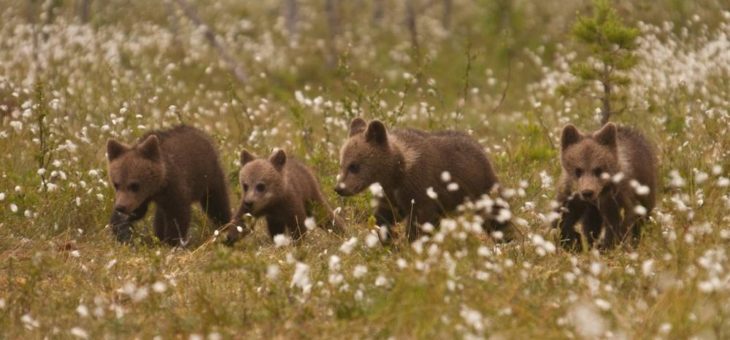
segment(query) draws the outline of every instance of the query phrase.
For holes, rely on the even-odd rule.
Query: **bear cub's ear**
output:
[[[387,143],[387,132],[385,126],[381,121],[377,120],[372,120],[368,125],[365,133],[366,135],[366,141],[378,145],[383,145]]]
[[[606,146],[612,147],[616,146],[616,141],[617,129],[615,124],[611,123],[607,123],[598,131],[594,135],[594,139],[599,143]]]
[[[110,138],[107,142],[107,155],[108,161],[112,161],[116,159],[130,149],[125,145]]]
[[[257,157],[245,149],[241,151],[240,156],[240,165],[243,166],[248,163],[256,159],[256,158]]]
[[[563,129],[561,137],[561,149],[564,150],[568,147],[578,142],[582,139],[582,135],[574,125],[568,123]]]
[[[349,136],[350,137],[363,132],[366,128],[367,127],[367,123],[363,119],[358,117],[352,120],[350,125]]]
[[[161,152],[159,144],[159,138],[155,135],[151,135],[146,138],[143,142],[139,144],[138,149],[141,154],[146,158],[153,161],[159,161],[161,158]]]
[[[272,154],[269,159],[270,162],[274,167],[277,171],[282,171],[286,163],[287,157],[285,152],[281,149],[276,149]]]

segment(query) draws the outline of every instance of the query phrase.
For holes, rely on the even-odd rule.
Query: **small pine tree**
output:
[[[562,95],[569,95],[577,93],[598,82],[603,90],[595,96],[601,101],[601,125],[607,123],[612,115],[623,110],[615,110],[613,102],[625,102],[626,97],[616,92],[619,88],[627,86],[631,80],[624,73],[637,64],[637,58],[634,52],[636,48],[636,39],[639,34],[638,29],[623,24],[608,0],[594,0],[593,16],[580,16],[572,30],[573,37],[589,49],[590,57],[581,62],[577,62],[571,66],[571,72],[577,79],[574,83],[563,86],[559,89]]]

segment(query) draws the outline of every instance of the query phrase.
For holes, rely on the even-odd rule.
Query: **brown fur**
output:
[[[154,131],[144,135],[135,145],[129,146],[110,139],[107,144],[107,153],[109,164],[109,176],[115,188],[115,212],[127,216],[128,222],[139,220],[144,216],[150,203],[154,201],[157,207],[154,222],[155,235],[162,241],[171,245],[185,244],[191,213],[191,204],[198,201],[206,213],[216,224],[222,224],[230,220],[230,207],[225,179],[217,153],[211,141],[202,131],[186,126],[180,126],[166,131]]]
[[[318,183],[311,171],[301,162],[296,159],[288,158],[284,150],[277,150],[267,159],[259,159],[244,149],[241,154],[241,169],[239,175],[239,181],[242,188],[242,197],[239,209],[235,214],[233,220],[229,225],[235,226],[241,224],[241,220],[244,214],[249,213],[255,217],[265,217],[270,237],[288,232],[293,240],[300,240],[306,231],[304,222],[307,217],[317,217],[317,224],[341,235],[343,225],[341,220],[335,216],[321,191]],[[231,244],[243,235],[235,228],[229,228],[227,243]]]
[[[636,242],[640,235],[640,227],[655,205],[657,174],[656,155],[653,147],[639,131],[625,127],[617,127],[610,122],[601,129],[591,134],[582,134],[571,124],[563,129],[561,140],[561,154],[562,174],[558,189],[557,199],[561,206],[561,217],[555,226],[561,229],[561,243],[568,248],[580,248],[580,235],[575,228],[576,223],[581,222],[582,232],[589,246],[593,245],[604,231],[601,248],[610,248],[632,236]],[[649,188],[649,194],[639,195],[630,184],[632,179]],[[647,214],[643,216],[636,214],[634,210],[638,204],[646,208]],[[617,183],[605,177],[618,174],[623,173],[623,179]]]
[[[357,117],[351,123],[349,137],[341,152],[339,181],[335,190],[342,196],[355,195],[377,182],[383,187],[384,195],[375,211],[376,223],[389,231],[395,222],[406,216],[408,240],[413,241],[419,236],[419,225],[427,222],[436,225],[444,214],[453,210],[467,199],[478,200],[483,194],[487,194],[497,183],[497,178],[482,147],[468,135],[456,131],[428,132],[410,129],[387,132],[382,122],[375,120],[368,123]],[[451,182],[458,183],[459,189],[453,192],[447,190],[447,184],[441,180],[441,175],[445,170],[451,174]],[[426,191],[431,186],[438,195],[437,201],[427,196]]]

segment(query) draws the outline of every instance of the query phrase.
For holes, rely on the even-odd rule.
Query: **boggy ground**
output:
[[[627,108],[612,121],[638,127],[658,145],[661,164],[658,205],[637,249],[572,254],[556,248],[548,230],[559,167],[556,148],[561,127],[569,121],[588,131],[597,128],[596,102],[585,96],[562,98],[555,89],[571,79],[569,65],[585,53],[568,34],[577,12],[588,9],[587,2],[520,2],[456,0],[446,16],[441,2],[415,1],[415,30],[408,29],[406,2],[387,1],[381,16],[373,1],[345,2],[334,12],[324,10],[324,1],[300,1],[294,25],[287,22],[278,2],[202,1],[192,5],[240,70],[236,78],[219,51],[208,44],[203,30],[188,19],[174,2],[91,2],[88,23],[80,23],[75,2],[30,3],[0,0],[0,214],[0,338],[78,337],[211,338],[229,337],[480,338],[728,338],[730,334],[730,136],[730,11],[721,1],[615,3],[626,22],[640,27],[639,63],[628,75]],[[234,203],[241,196],[236,184],[237,156],[243,147],[265,155],[278,146],[305,160],[316,172],[330,200],[348,221],[344,238],[315,230],[299,245],[273,244],[260,222],[255,233],[231,249],[216,241],[210,223],[196,209],[189,246],[180,250],[144,241],[129,247],[115,243],[107,227],[114,193],[107,180],[104,146],[108,137],[130,141],[148,130],[182,123],[208,131],[219,147]],[[474,228],[469,213],[449,217],[431,239],[410,244],[401,239],[391,248],[378,245],[368,194],[342,200],[333,193],[338,153],[350,120],[357,116],[383,119],[389,126],[468,130],[486,148],[510,197],[512,221],[526,236],[523,241],[497,245]],[[143,240],[150,236],[151,215],[137,225]]]

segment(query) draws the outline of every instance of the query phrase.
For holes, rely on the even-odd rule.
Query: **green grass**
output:
[[[637,249],[574,253],[554,249],[547,221],[560,169],[557,146],[561,127],[570,121],[585,130],[596,129],[595,101],[587,97],[561,98],[555,90],[569,78],[568,67],[578,49],[569,34],[577,12],[588,10],[585,2],[516,2],[455,0],[450,29],[441,27],[441,2],[423,8],[418,15],[419,51],[412,50],[402,2],[388,1],[381,25],[372,25],[372,1],[346,2],[340,10],[342,33],[331,42],[322,1],[301,1],[298,37],[290,38],[280,17],[279,2],[204,1],[193,4],[248,75],[247,83],[237,82],[198,30],[174,6],[140,2],[93,2],[89,25],[79,25],[73,2],[52,2],[53,13],[33,50],[31,21],[42,23],[40,4],[0,0],[0,135],[0,259],[0,338],[87,337],[153,338],[238,337],[269,338],[594,338],[599,337],[720,339],[730,337],[730,185],[730,53],[730,15],[719,1],[617,1],[616,7],[627,23],[644,22],[637,52],[642,61],[627,75],[632,81],[627,93],[629,108],[614,121],[640,128],[657,144],[661,161],[658,205]],[[172,126],[181,122],[206,130],[216,141],[231,188],[232,202],[238,202],[237,160],[243,147],[261,155],[281,146],[313,167],[328,197],[349,223],[342,238],[317,229],[296,246],[275,247],[259,221],[255,233],[229,249],[214,239],[212,226],[196,208],[188,247],[176,250],[150,241],[120,246],[106,227],[114,197],[106,175],[105,142],[110,137],[130,142],[150,129]],[[508,244],[496,244],[484,234],[467,231],[469,216],[451,216],[455,229],[442,228],[442,237],[410,245],[401,238],[391,247],[367,245],[375,228],[366,194],[342,200],[333,193],[338,155],[352,117],[381,118],[391,127],[467,129],[486,148],[504,186],[516,192],[509,200],[514,222],[528,238]],[[294,274],[305,263],[311,288],[292,285]],[[152,235],[150,215],[136,226],[146,236]],[[358,241],[349,253],[340,249],[353,236]]]

